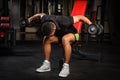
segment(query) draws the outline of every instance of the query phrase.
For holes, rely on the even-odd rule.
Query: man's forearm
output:
[[[74,23],[78,23],[77,22],[81,21],[89,25],[93,23],[86,17],[82,15],[76,15],[78,16],[73,16],[74,22]]]
[[[28,17],[28,22],[30,22],[37,19],[41,19],[45,14],[46,13],[38,13],[34,15],[29,18]]]
[[[38,15],[35,15],[31,16],[29,19],[28,17],[28,22],[30,22],[34,20],[38,19],[42,16]]]
[[[85,16],[81,16],[80,20],[89,25],[93,23],[86,17]]]

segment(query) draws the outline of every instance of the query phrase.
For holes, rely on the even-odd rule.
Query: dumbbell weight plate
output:
[[[91,24],[88,28],[88,33],[92,35],[93,35],[97,34],[98,30],[98,25],[96,24]]]
[[[98,24],[99,28],[98,26],[98,31],[97,35],[99,35],[103,33],[103,29],[104,30],[102,25],[100,24]]]
[[[21,19],[19,22],[20,27],[26,27],[26,23],[27,24],[25,20],[26,19]]]

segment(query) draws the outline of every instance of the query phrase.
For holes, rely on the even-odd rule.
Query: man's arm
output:
[[[41,19],[44,15],[47,15],[44,13],[38,13],[28,18],[28,22],[30,23],[32,21],[37,19]]]
[[[78,16],[73,16],[74,22],[75,23],[76,23],[80,21],[81,21],[89,25],[93,23],[86,17],[81,15],[76,15]]]

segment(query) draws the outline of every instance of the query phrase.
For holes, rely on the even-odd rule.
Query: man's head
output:
[[[41,30],[44,36],[50,36],[54,35],[56,29],[56,25],[52,22],[44,22],[41,27]]]

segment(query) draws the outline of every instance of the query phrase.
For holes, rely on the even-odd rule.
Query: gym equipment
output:
[[[9,22],[10,21],[10,17],[6,16],[1,16],[0,18],[0,22],[3,23]]]
[[[0,33],[0,38],[2,38],[2,40],[5,36],[5,34],[2,30]]]
[[[30,22],[28,22],[27,18],[25,19],[26,18],[21,18],[19,22],[20,27],[31,27],[35,25],[41,24],[41,19],[39,18],[40,19],[36,19]]]
[[[75,0],[73,8],[71,15],[73,16],[78,15],[85,15],[85,13],[87,8],[88,0]],[[75,23],[74,26],[77,30],[78,34],[82,33],[81,32],[82,26],[83,23],[81,22],[77,22],[79,23]]]
[[[10,17],[7,16],[3,17],[4,16],[0,17],[0,28],[3,29],[8,29],[6,30],[10,29]]]
[[[4,45],[5,46],[9,46],[7,47],[14,46],[15,46],[16,40],[16,32],[14,28],[12,26],[11,28],[10,21],[10,17],[8,16],[1,16],[0,19],[0,40],[3,41]]]
[[[74,46],[72,49],[72,57],[77,59],[80,60],[87,60],[96,61],[100,62],[101,60],[101,54],[98,50],[98,52],[92,51],[93,50],[89,48],[88,50],[84,45],[84,47],[78,46]],[[98,49],[99,51],[99,48]],[[89,53],[89,51],[90,51],[90,52]],[[91,52],[92,52],[92,53],[91,54]]]
[[[1,29],[5,29],[9,30],[10,28],[10,23],[1,23],[0,26]]]
[[[103,25],[99,24],[97,25],[99,25],[98,29],[99,27],[98,35],[101,35],[104,31]]]
[[[33,25],[29,23],[27,19],[21,18],[23,19],[20,19],[19,23],[20,27],[32,26]]]
[[[92,35],[99,35],[103,33],[103,26],[100,24],[92,24],[88,26],[88,33]]]

